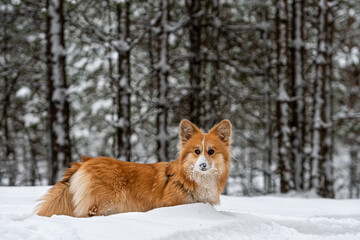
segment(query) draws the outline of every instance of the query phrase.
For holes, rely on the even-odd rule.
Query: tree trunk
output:
[[[349,173],[350,171],[349,178],[349,198],[359,198],[360,196],[360,189],[359,185],[360,181],[360,160],[358,156],[359,155],[358,151],[359,151],[357,147],[353,145],[350,149],[350,162]]]
[[[334,30],[333,21],[334,16],[331,10],[328,5],[327,18],[328,18],[327,22],[326,37],[327,42],[326,47],[327,65],[326,63],[324,82],[323,88],[324,102],[323,117],[325,126],[324,139],[322,143],[322,147],[324,152],[324,165],[323,163],[324,171],[324,197],[331,198],[335,198],[334,186],[333,151],[334,134],[333,121],[333,103],[332,80],[333,72],[332,65],[333,51],[332,47],[333,31]],[[332,0],[328,0],[328,4],[332,2]]]
[[[319,34],[318,43],[318,53],[316,61],[315,97],[315,104],[313,125],[312,162],[312,188],[315,189],[320,196],[334,198],[333,181],[332,153],[333,151],[333,134],[332,111],[331,71],[332,71],[331,61],[332,63],[331,50],[331,35],[332,35],[329,22],[329,13],[328,0],[320,0],[319,5],[319,21],[318,30]]]
[[[168,32],[166,31],[166,27],[168,20],[169,13],[168,12],[169,9],[168,0],[162,0],[161,3],[160,8],[162,11],[162,15],[160,25],[159,41],[158,52],[159,60],[156,66],[156,71],[158,87],[158,100],[157,107],[158,105],[157,118],[157,158],[158,162],[168,161],[168,144],[167,121],[168,101],[167,97],[168,91],[168,75],[169,71],[168,58]]]
[[[294,0],[292,6],[293,15],[292,24],[292,41],[290,49],[291,50],[292,96],[294,100],[292,104],[293,113],[292,116],[291,129],[292,133],[291,135],[292,149],[291,154],[294,186],[297,191],[304,190],[304,170],[305,156],[304,152],[305,130],[305,115],[304,92],[303,61],[304,50],[303,33],[303,16],[304,0]]]
[[[17,166],[16,155],[14,147],[14,143],[11,134],[11,127],[9,123],[11,119],[8,115],[7,109],[10,104],[11,99],[10,98],[14,84],[10,83],[9,90],[4,100],[3,111],[1,122],[3,132],[2,137],[3,143],[5,147],[4,160],[2,164],[4,165],[9,179],[9,181],[8,185],[11,186],[15,186],[17,173]],[[9,82],[8,78],[6,76],[4,81]],[[2,174],[0,174],[0,177],[2,177]]]
[[[288,93],[288,56],[287,51],[288,47],[287,20],[288,22],[287,9],[287,0],[277,0],[276,20],[277,36],[277,74],[278,86],[277,109],[278,146],[279,166],[281,192],[283,193],[287,192],[293,188],[290,160],[290,142],[289,135],[290,137],[289,118],[289,106],[288,104],[290,100]]]
[[[131,107],[130,98],[131,94],[130,83],[130,49],[125,48],[118,51],[118,71],[117,94],[117,103],[118,107],[117,118],[118,122],[116,127],[117,133],[117,138],[118,158],[127,161],[131,161],[131,145],[130,140],[131,134],[131,130],[130,126],[131,122]],[[123,3],[117,4],[118,32],[121,42],[126,45],[129,34],[130,18],[129,20],[130,8],[130,1],[128,0]]]
[[[201,35],[202,27],[201,29],[202,17],[202,7],[201,0],[191,0],[187,5],[189,17],[190,18],[189,25],[190,47],[190,51],[191,55],[189,63],[189,68],[190,88],[190,97],[189,101],[190,105],[190,121],[197,125],[202,125],[200,121],[201,110],[202,100],[202,91],[201,80],[202,82],[201,73],[201,51],[200,53],[201,45]]]
[[[2,109],[0,123],[0,137],[2,144],[0,144],[4,146],[4,154],[1,158],[1,163],[3,167],[0,171],[0,186],[4,175],[8,175],[9,180],[8,186],[14,186],[16,182],[17,170],[17,164],[13,140],[11,132],[12,132],[10,123],[12,122],[8,112],[11,105],[11,96],[14,92],[15,86],[17,79],[9,79],[8,76],[4,76],[5,87],[3,91],[5,96],[2,102]],[[6,46],[4,50],[6,52]]]
[[[271,170],[272,158],[272,125],[271,102],[270,76],[270,64],[268,44],[269,38],[269,29],[265,28],[262,32],[263,48],[263,60],[264,86],[264,99],[265,107],[264,111],[265,111],[264,117],[265,125],[265,132],[264,136],[265,142],[264,161],[263,165],[264,181],[264,189],[267,194],[272,192],[271,178],[272,174]],[[268,19],[268,14],[266,4],[265,6],[265,2],[262,7],[261,16],[262,14],[262,23],[267,25]]]
[[[212,0],[211,19],[210,17],[212,27],[211,30],[211,37],[209,37],[211,47],[212,55],[212,69],[211,78],[209,100],[210,106],[209,113],[210,111],[210,116],[209,120],[206,124],[210,127],[222,120],[221,117],[221,107],[224,103],[221,102],[221,98],[220,87],[221,87],[220,80],[220,53],[219,46],[221,22],[220,17],[220,5],[219,0]]]
[[[30,131],[27,131],[26,129],[26,133],[28,142],[30,149],[30,157],[28,165],[29,169],[29,183],[31,186],[35,186],[37,179],[41,184],[41,177],[38,172],[37,162],[38,154],[37,147],[37,143],[41,140],[37,137],[39,136],[34,136],[34,140],[32,137]]]
[[[69,133],[69,105],[66,94],[67,89],[65,65],[66,63],[66,54],[64,36],[64,0],[47,0],[47,8],[48,12],[47,19],[47,29],[46,33],[47,41],[47,68],[48,90],[49,114],[49,132],[50,136],[49,165],[49,184],[55,184],[65,168],[68,166],[71,161],[71,147]]]

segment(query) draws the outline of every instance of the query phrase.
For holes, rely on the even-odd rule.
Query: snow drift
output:
[[[272,197],[232,197],[222,196],[221,205],[214,207],[207,204],[194,204],[155,209],[144,213],[139,212],[118,214],[104,217],[82,218],[74,218],[66,216],[54,216],[50,218],[34,216],[32,212],[38,198],[45,193],[48,187],[0,187],[0,233],[1,239],[37,239],[154,239],[265,239],[310,239],[325,239],[344,240],[349,239],[360,240],[360,200],[343,200],[311,199]]]

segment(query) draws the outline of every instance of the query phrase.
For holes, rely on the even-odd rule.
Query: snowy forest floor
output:
[[[220,205],[213,207],[207,204],[193,204],[157,209],[143,213],[126,213],[109,216],[102,216],[90,218],[74,218],[66,216],[54,216],[50,218],[31,215],[37,200],[46,192],[49,187],[0,187],[0,238],[4,240],[13,239],[87,239],[179,239],[257,239],[261,240],[268,239],[299,239],[303,240],[322,239],[344,240],[349,239],[360,240],[360,200],[334,200],[314,198],[315,199],[280,197],[236,197],[222,196]]]

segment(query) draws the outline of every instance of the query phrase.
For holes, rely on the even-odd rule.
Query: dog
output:
[[[34,211],[38,216],[66,215],[76,217],[89,217],[101,215],[108,215],[126,212],[144,212],[155,208],[194,203],[209,203],[213,205],[218,204],[220,200],[220,195],[223,191],[229,174],[231,151],[231,123],[227,120],[223,120],[212,128],[208,133],[204,133],[195,125],[187,120],[182,120],[180,124],[180,147],[179,158],[172,162],[160,162],[152,164],[146,164],[127,162],[107,157],[98,157],[94,158],[82,156],[82,163],[73,163],[71,167],[66,170],[61,181],[54,185],[42,199]]]

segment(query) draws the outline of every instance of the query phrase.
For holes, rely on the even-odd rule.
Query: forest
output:
[[[54,185],[71,162],[79,162],[82,156],[109,156],[125,161],[148,163],[176,160],[179,148],[178,125],[182,119],[188,119],[206,131],[222,119],[229,119],[232,124],[232,156],[231,171],[225,194],[250,196],[270,194],[304,194],[329,198],[360,198],[360,2],[356,0],[155,0],[148,1],[133,0],[0,0],[0,186]]]

